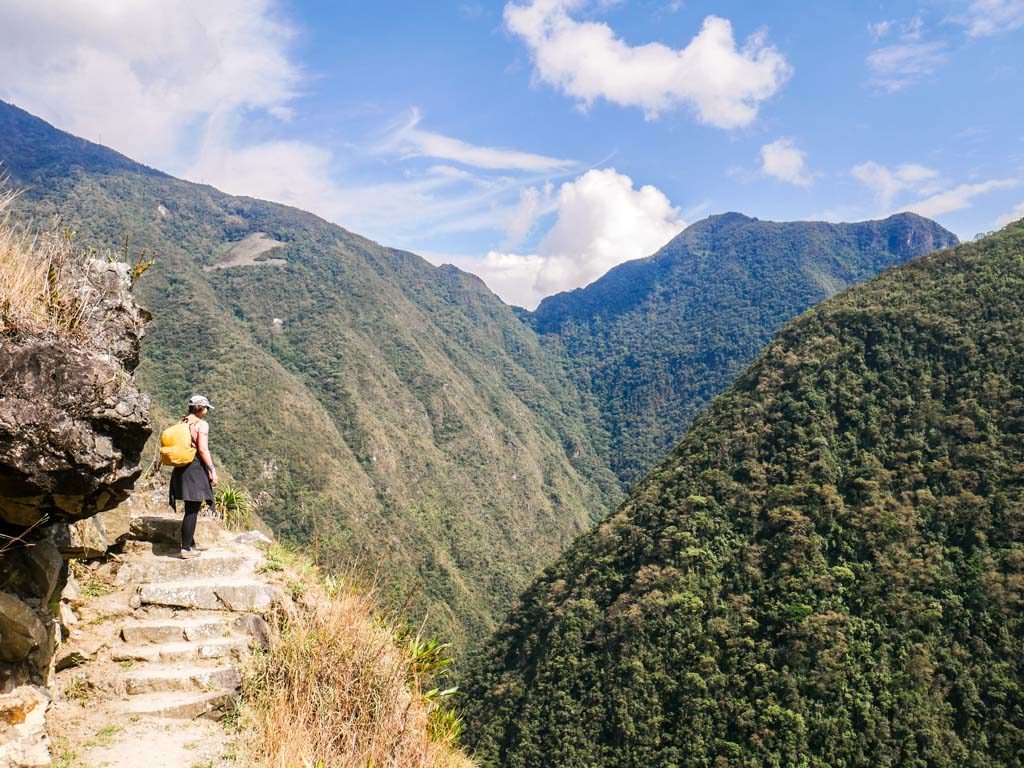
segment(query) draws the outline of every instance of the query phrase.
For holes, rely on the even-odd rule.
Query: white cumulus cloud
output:
[[[486,257],[453,259],[458,265],[480,276],[505,301],[529,308],[535,307],[543,297],[588,284],[618,264],[653,254],[685,227],[679,213],[663,192],[650,184],[636,188],[631,178],[612,169],[591,170],[574,180],[561,185],[554,199],[555,222],[540,241],[535,253],[525,254],[490,252]]]
[[[785,57],[759,34],[752,35],[741,48],[737,46],[729,20],[708,15],[699,32],[684,49],[675,49],[657,42],[633,47],[622,40],[606,23],[576,21],[570,14],[587,6],[587,0],[534,0],[526,4],[507,3],[504,14],[507,29],[522,39],[530,49],[538,78],[588,106],[600,98],[619,105],[640,107],[649,119],[657,118],[661,113],[684,105],[694,109],[700,122],[723,128],[737,128],[748,124],[755,119],[760,103],[775,94],[792,73]]]
[[[796,147],[795,142],[789,138],[782,138],[761,147],[762,170],[764,174],[794,185],[807,187],[812,185],[814,181],[814,175],[807,170],[805,165],[806,159],[805,153]]]
[[[255,109],[286,119],[302,73],[287,55],[293,29],[276,15],[272,0],[180,0],[171,4],[160,0],[108,0],[102,3],[55,0],[6,0],[0,7],[0,96],[78,135],[107,144],[135,158],[153,164],[167,164],[187,134],[212,115]]]

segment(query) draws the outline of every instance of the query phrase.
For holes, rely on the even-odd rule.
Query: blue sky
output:
[[[928,214],[966,239],[1024,214],[1024,0],[981,0],[875,3],[757,3],[654,0],[545,0],[357,3],[226,0],[218,3],[103,0],[84,10],[57,0],[11,0],[0,8],[0,95],[65,128],[166,170],[228,190],[299,205],[371,238],[475,271],[507,301],[532,306],[541,296],[588,283],[618,262],[650,254],[688,223],[729,209],[768,219],[860,220],[909,209]],[[53,55],[37,55],[44,38]]]

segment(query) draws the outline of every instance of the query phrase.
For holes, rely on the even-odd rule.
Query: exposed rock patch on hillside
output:
[[[222,261],[212,265],[204,266],[202,270],[207,271],[243,266],[275,265],[280,266],[287,264],[287,260],[282,258],[274,258],[263,256],[267,252],[282,247],[283,243],[278,242],[264,232],[256,232],[248,235],[242,240],[231,245],[224,256]]]

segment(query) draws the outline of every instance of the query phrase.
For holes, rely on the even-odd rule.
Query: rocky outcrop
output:
[[[50,699],[43,690],[51,675],[59,626],[76,622],[71,600],[57,601],[57,590],[73,597],[78,585],[68,579],[67,557],[99,557],[109,544],[102,521],[94,516],[124,502],[141,472],[142,451],[150,432],[148,398],[135,387],[131,375],[139,360],[139,349],[148,315],[132,298],[129,266],[95,260],[71,268],[60,279],[74,316],[63,333],[0,335],[0,766],[49,766],[44,717]],[[61,608],[55,620],[53,605]]]
[[[89,517],[123,502],[140,473],[141,451],[150,433],[147,396],[139,392],[129,375],[137,364],[146,314],[132,299],[127,265],[92,261],[74,277],[82,317],[73,338],[34,337],[22,338],[0,337],[0,522],[7,524],[9,535],[45,521],[66,523]]]

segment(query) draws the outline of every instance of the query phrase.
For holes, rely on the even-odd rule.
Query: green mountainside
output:
[[[546,298],[534,312],[523,315],[532,326],[565,352],[577,386],[594,394],[601,414],[601,427],[610,437],[609,464],[626,484],[640,478],[677,443],[694,417],[754,359],[785,322],[829,296],[917,256],[958,243],[956,236],[931,221],[912,214],[899,214],[884,220],[849,224],[814,222],[775,223],[731,213],[711,217],[692,225],[653,256],[620,265],[587,287]]]
[[[1024,748],[1024,293],[1024,221],[982,240],[926,256],[827,301],[788,325],[749,369],[700,416],[678,447],[593,531],[581,537],[527,592],[479,660],[464,700],[470,716],[466,731],[488,766],[524,767],[824,766],[1020,766]]]
[[[359,554],[370,572],[377,566],[392,596],[431,618],[431,629],[458,641],[482,637],[534,576],[580,532],[589,528],[620,492],[614,477],[601,462],[584,425],[595,418],[567,378],[561,362],[479,279],[452,268],[436,268],[415,255],[388,249],[297,209],[227,194],[146,168],[107,149],[69,135],[0,101],[0,168],[23,193],[18,211],[44,226],[57,215],[88,245],[115,251],[129,234],[133,249],[145,246],[157,254],[156,265],[141,278],[136,292],[155,316],[145,341],[139,379],[163,415],[176,416],[191,391],[207,394],[216,406],[211,418],[211,446],[240,482],[266,500],[259,513],[287,540],[306,545],[326,564],[339,564]]]

